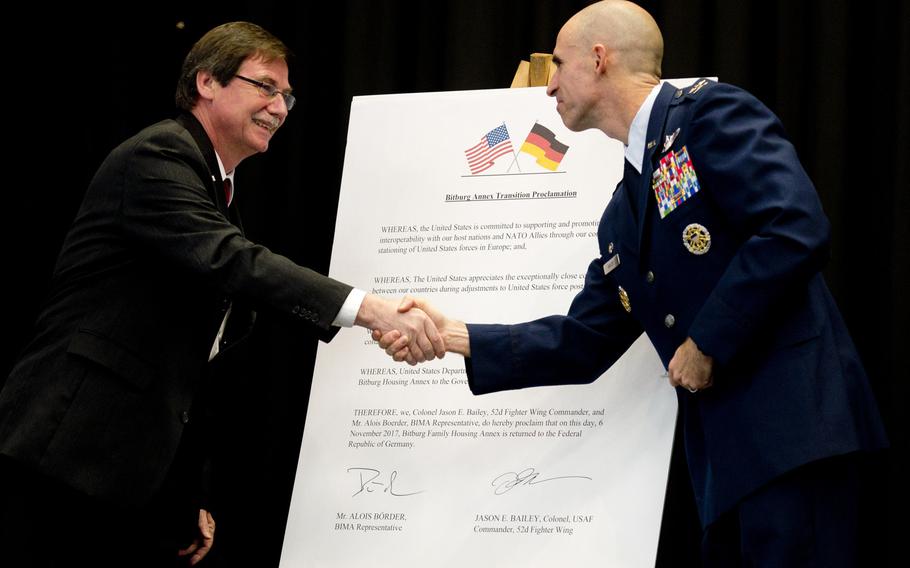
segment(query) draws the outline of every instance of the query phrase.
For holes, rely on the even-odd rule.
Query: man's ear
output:
[[[204,70],[197,71],[196,80],[196,85],[200,98],[211,100],[214,96],[214,88],[217,81],[214,77],[211,72]]]
[[[599,75],[605,74],[610,66],[612,65],[612,58],[613,52],[608,50],[603,44],[597,43],[591,49],[592,54],[595,65],[595,72]]]

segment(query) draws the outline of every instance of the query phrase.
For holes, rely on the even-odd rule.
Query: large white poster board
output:
[[[473,396],[468,389],[463,359],[453,355],[416,368],[393,362],[372,343],[367,332],[347,330],[319,348],[301,452],[282,555],[281,567],[521,567],[591,565],[625,568],[654,565],[676,413],[676,396],[649,341],[643,336],[607,374],[591,385],[551,387]],[[572,133],[565,128],[543,88],[360,97],[353,101],[330,276],[391,298],[408,293],[428,298],[449,315],[471,322],[513,323],[566,312],[591,259],[598,255],[595,235],[598,220],[622,173],[623,147],[597,132]]]

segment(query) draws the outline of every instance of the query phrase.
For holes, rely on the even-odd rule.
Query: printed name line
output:
[[[542,196],[540,197],[518,197],[502,198],[459,200],[460,199],[445,200],[445,203],[461,203],[482,202],[495,201],[518,200],[538,200],[543,199],[547,200],[558,199],[574,199],[578,196]]]

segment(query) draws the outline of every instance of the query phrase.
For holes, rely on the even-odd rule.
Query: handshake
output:
[[[405,296],[396,308],[394,301],[367,295],[376,302],[382,317],[367,321],[360,321],[358,316],[357,324],[372,329],[372,338],[396,361],[405,361],[411,365],[443,357],[446,352],[454,352],[470,358],[470,341],[468,329],[464,322],[446,317],[441,312],[424,300]],[[692,394],[713,386],[713,358],[700,350],[692,338],[688,337],[677,349],[668,366],[666,376],[671,386],[687,388]]]
[[[464,322],[448,318],[424,300],[405,296],[397,307],[394,302],[368,293],[354,322],[358,325],[372,329],[372,338],[396,361],[405,361],[411,365],[443,357],[447,351],[470,356],[470,347],[467,328]]]

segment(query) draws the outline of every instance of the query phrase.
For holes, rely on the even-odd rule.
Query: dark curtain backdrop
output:
[[[50,277],[57,250],[94,171],[111,148],[145,125],[172,115],[174,84],[181,60],[194,41],[215,24],[240,19],[258,22],[284,40],[298,55],[291,78],[300,102],[266,154],[243,162],[237,177],[238,199],[249,237],[323,273],[328,270],[351,97],[356,95],[507,87],[519,60],[536,51],[550,52],[560,25],[587,2],[530,0],[280,2],[259,0],[175,6],[160,2],[54,8],[34,2],[18,17],[7,14],[2,87],[8,121],[4,174],[5,316],[8,333],[1,349],[3,378],[26,340]],[[833,222],[833,256],[825,274],[868,369],[893,445],[868,485],[866,533],[870,566],[895,566],[908,524],[907,411],[908,289],[910,116],[910,7],[907,2],[751,0],[656,0],[643,3],[663,28],[666,46],[664,73],[667,77],[714,75],[750,90],[782,118]],[[216,448],[222,467],[218,544],[210,565],[277,567],[305,417],[316,343],[313,336],[282,317],[264,311],[251,341],[232,355],[220,388],[222,440]],[[687,566],[697,559],[697,529],[680,455],[673,464],[658,565]]]

